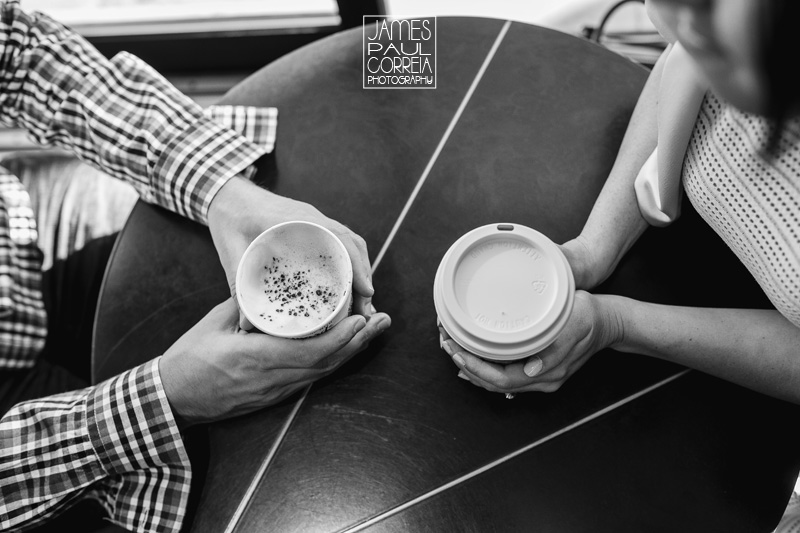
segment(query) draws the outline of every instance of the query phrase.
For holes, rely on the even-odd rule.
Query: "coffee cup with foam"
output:
[[[237,270],[236,293],[240,309],[253,326],[264,333],[278,337],[300,339],[320,334],[334,326],[352,312],[352,263],[344,245],[338,237],[329,230],[317,224],[304,221],[289,221],[271,227],[254,239],[243,254]]]

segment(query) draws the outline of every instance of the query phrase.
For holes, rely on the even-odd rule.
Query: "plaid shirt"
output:
[[[145,63],[124,52],[108,60],[77,35],[43,15],[23,13],[16,0],[0,3],[0,117],[5,123],[27,129],[37,143],[68,149],[84,160],[133,185],[142,198],[204,224],[214,195],[232,175],[251,175],[254,161],[273,148],[277,117],[275,108],[215,107],[204,110],[179,92]],[[114,522],[135,531],[178,531],[182,524],[191,478],[190,465],[162,386],[157,358],[97,386],[18,404],[0,420],[0,530],[27,528],[54,515],[79,499],[90,497],[100,501]],[[32,367],[45,341],[46,319],[40,288],[42,254],[36,246],[36,228],[26,191],[14,176],[0,171],[0,368]]]

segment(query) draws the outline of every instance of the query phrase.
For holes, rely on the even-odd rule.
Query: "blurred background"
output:
[[[108,57],[125,50],[145,60],[185,93],[204,106],[212,103],[234,85],[259,68],[294,49],[333,33],[361,25],[362,15],[383,15],[395,17],[436,16],[474,16],[507,19],[544,26],[595,40],[645,65],[652,64],[663,46],[648,20],[641,0],[496,0],[490,1],[426,0],[49,0],[20,0],[24,9],[44,12],[83,35]],[[0,127],[0,152],[34,148],[20,131]]]

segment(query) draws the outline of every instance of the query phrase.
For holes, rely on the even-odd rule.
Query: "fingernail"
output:
[[[457,375],[460,378],[469,381],[469,378],[461,371],[459,371]]]
[[[356,321],[356,322],[353,327],[353,330],[355,334],[356,334],[364,328],[366,324],[366,320],[363,317]]]
[[[440,349],[444,349],[444,342],[445,342],[443,337],[440,333],[439,337]]]
[[[459,366],[465,366],[465,362],[463,358],[457,353],[452,355],[452,358],[455,363]]]
[[[525,374],[529,377],[534,377],[542,370],[543,364],[542,360],[538,356],[529,361],[525,364],[523,369]]]
[[[453,351],[448,342],[444,341],[443,340],[440,344],[447,354],[452,356],[454,352]]]

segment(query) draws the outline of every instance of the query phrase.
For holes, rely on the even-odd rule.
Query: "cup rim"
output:
[[[351,296],[353,277],[353,270],[348,251],[340,238],[327,228],[317,223],[301,220],[292,220],[276,224],[268,228],[254,238],[245,250],[237,266],[236,281],[236,293],[238,306],[253,327],[266,334],[276,337],[294,339],[308,337],[325,330],[329,328],[329,324],[341,313],[344,307],[349,305]],[[245,303],[241,290],[242,284],[243,266],[249,256],[259,243],[265,240],[279,229],[291,225],[307,225],[320,231],[333,240],[347,259],[346,263],[346,269],[343,273],[344,290],[342,292],[335,308],[325,319],[312,327],[300,331],[288,332],[274,331],[262,325],[259,319],[255,318]]]

